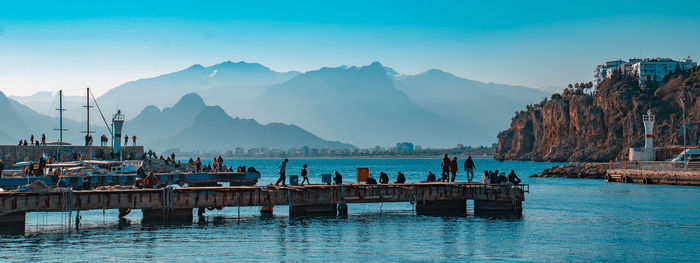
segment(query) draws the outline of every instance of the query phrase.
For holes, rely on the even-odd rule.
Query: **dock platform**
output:
[[[193,209],[198,208],[200,212],[209,207],[226,207],[261,206],[261,212],[272,212],[274,206],[288,205],[290,216],[326,216],[347,215],[347,203],[409,202],[415,204],[417,214],[432,215],[451,215],[462,216],[466,215],[466,200],[474,200],[474,213],[501,213],[519,216],[522,212],[522,204],[529,189],[528,185],[465,183],[439,183],[386,184],[372,185],[361,184],[288,186],[283,187],[267,186],[200,187],[149,189],[64,191],[44,192],[0,192],[0,224],[16,232],[24,232],[25,216],[27,212],[70,212],[95,209],[142,209],[144,221],[168,223],[191,223],[193,219]]]

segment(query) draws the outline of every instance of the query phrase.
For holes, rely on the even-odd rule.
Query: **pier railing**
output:
[[[629,169],[644,170],[667,171],[700,171],[700,162],[680,162],[658,161],[624,161],[620,162],[610,162],[609,169]]]

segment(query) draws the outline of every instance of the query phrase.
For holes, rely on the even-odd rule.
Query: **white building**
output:
[[[665,76],[673,72],[678,68],[682,70],[686,70],[691,68],[697,66],[697,62],[692,61],[689,57],[678,61],[668,58],[646,58],[642,59],[632,58],[625,62],[621,60],[613,61],[609,61],[597,66],[594,75],[595,84],[598,85],[602,80],[611,76],[614,70],[620,70],[627,74],[633,74],[637,76],[640,81],[640,85],[645,86],[646,81],[654,81],[661,82]]]

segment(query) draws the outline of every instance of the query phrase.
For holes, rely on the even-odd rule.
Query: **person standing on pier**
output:
[[[281,182],[283,186],[286,186],[286,167],[288,160],[289,159],[284,159],[279,166],[279,170],[280,176],[275,185],[278,186],[280,182]]]
[[[198,157],[196,158],[195,167],[197,172],[201,172],[202,168],[202,163],[200,157]]]
[[[2,178],[2,173],[4,169],[4,163],[3,165],[2,160],[0,160],[0,178]]]
[[[454,182],[456,178],[456,174],[458,170],[458,168],[457,157],[454,157],[452,161],[450,163],[450,171],[452,175],[451,180],[451,182]]]
[[[136,144],[137,136],[133,135],[132,138],[132,143],[134,147]]]
[[[472,182],[474,174],[473,171],[475,168],[475,166],[471,156],[467,156],[469,157],[465,160],[464,167],[464,168],[467,174],[467,178],[468,182]]]
[[[30,139],[31,145],[34,145],[34,140],[35,138],[33,134],[31,134]]]
[[[128,135],[125,135],[125,141],[124,146],[127,146],[128,145],[128,141],[129,137]]]
[[[224,170],[223,167],[223,159],[221,155],[219,155],[218,158],[218,167],[219,171],[223,171]],[[174,160],[174,157],[173,158]]]
[[[449,177],[450,165],[451,161],[446,153],[444,156],[441,164],[442,172],[441,176],[442,176],[440,181],[447,182]]]
[[[307,182],[307,184],[310,184],[310,182],[308,178],[307,164],[304,164],[302,168],[300,173],[303,178],[301,185],[304,185],[304,182]]]
[[[46,146],[46,135],[44,134],[42,134],[41,138],[41,142],[42,146]]]

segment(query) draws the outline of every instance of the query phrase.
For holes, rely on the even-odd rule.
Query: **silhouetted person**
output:
[[[451,161],[448,156],[449,155],[445,154],[442,160],[441,167],[442,168],[441,181],[445,182],[448,181],[449,175],[450,165]]]
[[[286,166],[288,162],[288,159],[284,159],[279,166],[279,171],[280,175],[279,178],[275,184],[276,186],[279,185],[280,181],[283,185],[284,186],[286,186]]]
[[[4,169],[4,163],[3,165],[2,160],[0,160],[0,178],[2,178],[2,173]]]
[[[35,138],[33,134],[30,136],[30,141],[33,146],[34,144],[34,140]]]
[[[367,184],[372,184],[376,185],[377,183],[377,181],[375,179],[370,176],[370,177],[367,178],[366,183]]]
[[[144,187],[150,189],[154,188],[157,185],[158,181],[153,172],[149,172],[145,179],[143,181]]]
[[[107,136],[103,134],[101,137],[101,146],[106,146],[106,145],[108,141],[109,140]]]
[[[223,159],[220,154],[218,157],[218,165],[219,171],[222,171],[223,169]],[[174,157],[173,155],[173,159],[174,161]]]
[[[490,178],[491,176],[489,171],[485,170],[483,175],[482,178],[482,183],[486,184],[490,184],[491,182],[491,178]]]
[[[174,162],[176,155],[173,153],[175,152],[172,152],[170,158],[171,156],[171,158]]]
[[[455,158],[450,162],[450,171],[452,175],[451,180],[451,182],[454,182],[456,178],[456,174],[458,170],[457,157],[453,157]]]
[[[434,174],[430,171],[429,170],[429,174],[428,174],[426,182],[436,182],[437,178],[436,180],[436,175]]]
[[[337,171],[334,172],[335,175],[333,179],[334,180],[334,184],[339,185],[343,184],[342,183],[342,175]]]
[[[302,168],[300,173],[303,178],[301,184],[302,185],[304,185],[304,182],[307,182],[307,184],[310,184],[310,182],[308,178],[307,164],[304,164]]]
[[[469,157],[465,160],[464,167],[464,168],[467,174],[467,178],[468,182],[471,182],[473,179],[474,174],[473,171],[475,168],[475,166],[471,156],[467,156]]]
[[[400,171],[398,171],[397,174],[397,181],[396,179],[395,183],[401,184],[405,183],[406,179],[404,174]]]
[[[383,184],[388,184],[389,182],[389,178],[387,174],[383,172],[380,172],[380,183]]]
[[[133,135],[132,138],[132,143],[135,147],[136,144],[137,136]]]
[[[515,174],[514,170],[510,170],[512,171],[508,174],[508,182],[515,184],[513,185],[518,185],[521,181],[519,177]]]
[[[44,134],[42,134],[41,138],[41,142],[42,146],[46,146],[46,135]]]
[[[124,146],[127,146],[128,145],[128,141],[129,137],[128,135],[125,135],[125,141]]]

